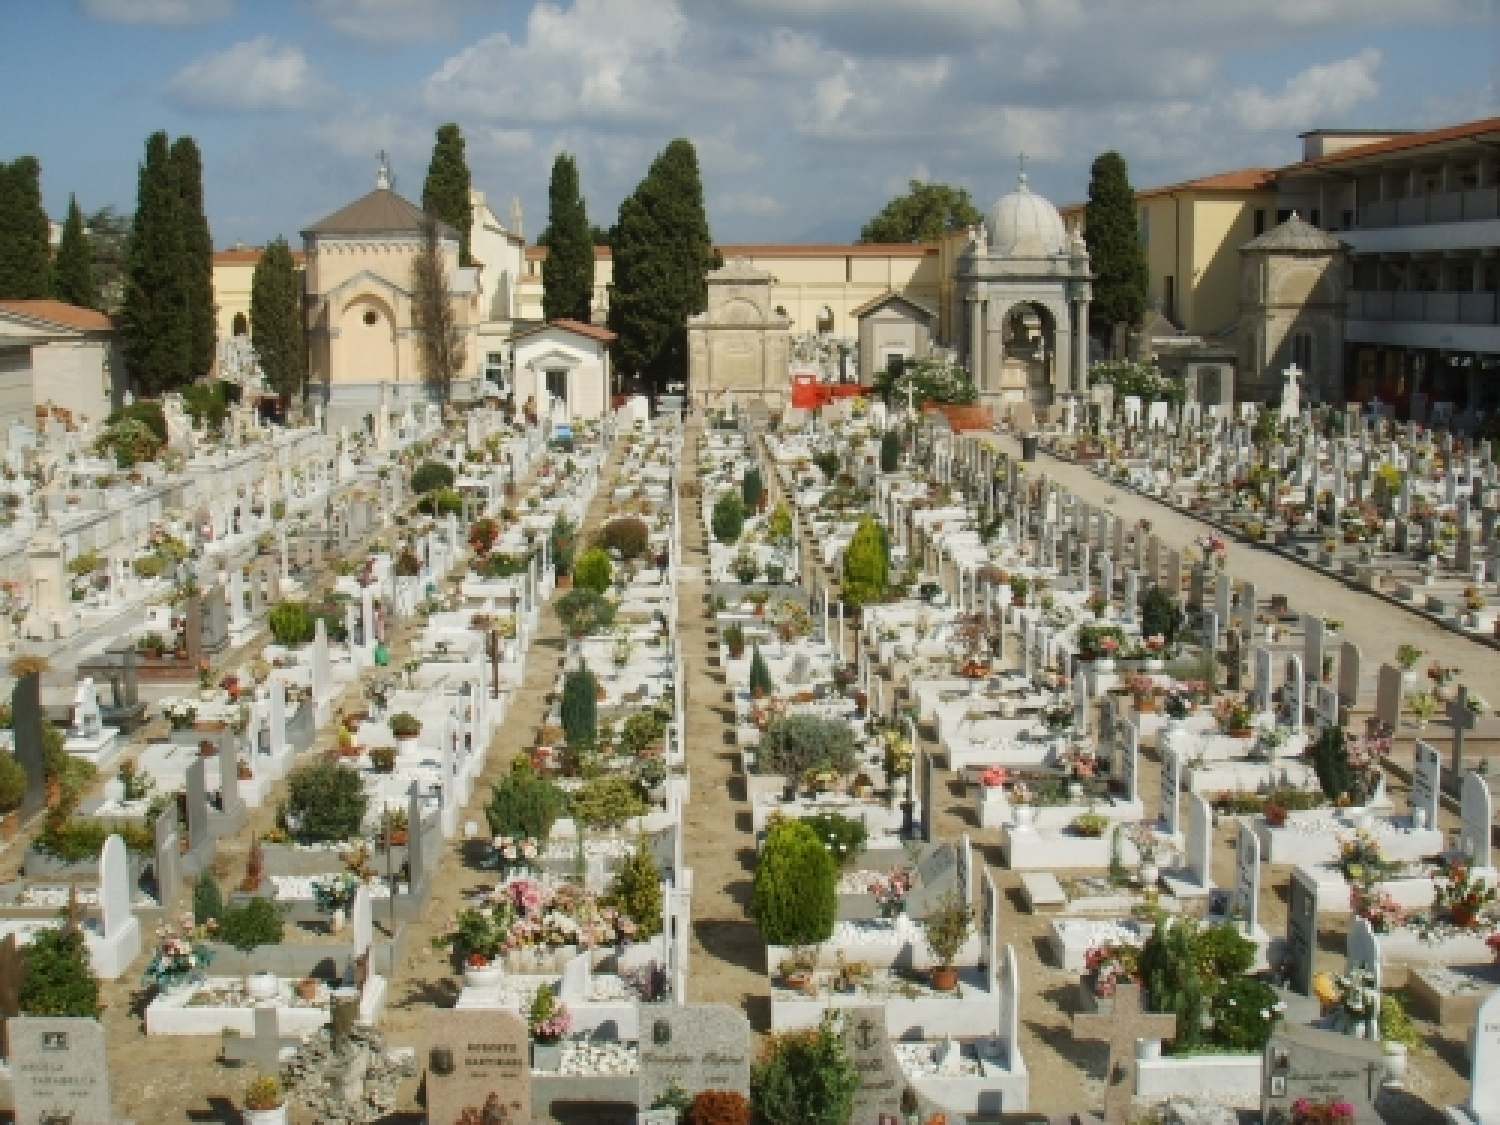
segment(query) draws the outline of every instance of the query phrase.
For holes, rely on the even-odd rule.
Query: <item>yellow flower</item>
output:
[[[1313,994],[1321,1003],[1333,1003],[1339,998],[1339,990],[1333,979],[1332,975],[1325,971],[1314,973],[1312,981],[1312,988]]]

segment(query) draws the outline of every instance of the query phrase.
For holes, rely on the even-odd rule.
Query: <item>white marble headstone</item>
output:
[[[1412,787],[1409,798],[1409,808],[1414,812],[1420,809],[1425,816],[1425,828],[1432,829],[1437,827],[1441,774],[1441,759],[1436,749],[1424,740],[1417,740],[1415,746],[1415,760]]]
[[[1491,844],[1492,798],[1486,781],[1472,770],[1464,776],[1461,793],[1460,849],[1472,867],[1486,869],[1491,866]]]
[[[123,839],[117,834],[111,834],[101,850],[99,863],[100,897],[104,936],[113,939],[132,918],[128,854]]]

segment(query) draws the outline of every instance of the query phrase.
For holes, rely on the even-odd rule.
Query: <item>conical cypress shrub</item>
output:
[[[837,872],[834,860],[810,826],[799,820],[791,819],[772,824],[758,860],[753,888],[752,911],[765,942],[775,945],[798,946],[820,943],[832,936],[837,913]]]

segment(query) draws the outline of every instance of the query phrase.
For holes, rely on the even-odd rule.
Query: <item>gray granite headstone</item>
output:
[[[20,818],[24,821],[46,804],[45,758],[42,740],[42,718],[39,696],[39,673],[33,673],[17,680],[12,695],[12,719],[15,756],[25,772],[27,784],[20,808]]]
[[[30,1124],[48,1121],[64,1121],[72,1125],[114,1125],[104,1027],[96,1020],[85,1018],[20,1016],[8,1020],[11,1070],[16,1121]]]
[[[155,821],[154,875],[158,902],[164,911],[170,913],[175,906],[180,887],[179,859],[180,851],[175,808],[169,805],[168,810]]]
[[[855,1093],[851,1122],[876,1123],[885,1115],[901,1120],[900,1101],[906,1082],[903,1069],[896,1057],[887,1031],[885,1009],[880,1007],[845,1009],[845,1043],[859,1078],[859,1084]]]
[[[748,1017],[727,1004],[711,1003],[666,1004],[642,1004],[639,1009],[640,1105],[648,1106],[675,1082],[691,1096],[703,1090],[728,1090],[749,1096],[752,1040]]]
[[[209,823],[209,809],[205,777],[205,760],[201,757],[196,757],[186,771],[187,819],[190,851],[197,853],[208,844],[211,838]]]
[[[1317,945],[1317,917],[1318,903],[1317,884],[1313,875],[1301,868],[1293,869],[1289,885],[1288,919],[1286,965],[1288,983],[1292,990],[1303,995],[1309,995]]]
[[[1467,1108],[1472,1120],[1483,1125],[1495,1120],[1500,1110],[1500,990],[1493,990],[1477,1010],[1471,1045],[1471,1092]]]
[[[960,892],[960,876],[957,850],[951,842],[923,847],[917,866],[917,881],[908,897],[907,913],[914,918],[922,918],[939,904],[946,894]]]
[[[1352,642],[1347,640],[1339,647],[1338,666],[1338,693],[1340,700],[1344,706],[1352,709],[1358,704],[1362,671],[1362,656],[1360,648]]]
[[[1373,1107],[1384,1077],[1385,1065],[1380,1042],[1293,1024],[1279,1024],[1267,1043],[1263,1069],[1262,1116],[1264,1120],[1290,1119],[1291,1105],[1302,1097],[1319,1104],[1340,1100],[1349,1102],[1355,1109],[1354,1125],[1383,1125],[1383,1120]]]
[[[1398,728],[1403,694],[1402,672],[1398,667],[1388,664],[1382,664],[1377,676],[1377,683],[1375,713],[1376,718],[1394,731]]]
[[[1441,791],[1441,764],[1439,752],[1428,743],[1419,739],[1415,744],[1413,779],[1409,800],[1409,806],[1413,812],[1421,809],[1427,830],[1438,827],[1439,795]]]

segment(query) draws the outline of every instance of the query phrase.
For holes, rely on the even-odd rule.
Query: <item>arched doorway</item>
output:
[[[339,319],[339,334],[335,345],[341,349],[341,362],[333,364],[337,381],[366,383],[394,382],[398,380],[394,315],[388,304],[371,295],[354,298],[344,309]]]
[[[237,312],[234,316],[232,322],[232,335],[238,337],[248,335],[248,323],[247,318],[243,312]]]
[[[830,307],[826,305],[819,310],[816,319],[816,333],[821,336],[831,335],[834,330],[834,315]]]
[[[1033,302],[1025,302],[1008,308],[1002,324],[1000,387],[1006,399],[1044,404],[1049,402],[1054,384],[1056,356],[1056,323],[1051,311],[1044,306]]]

